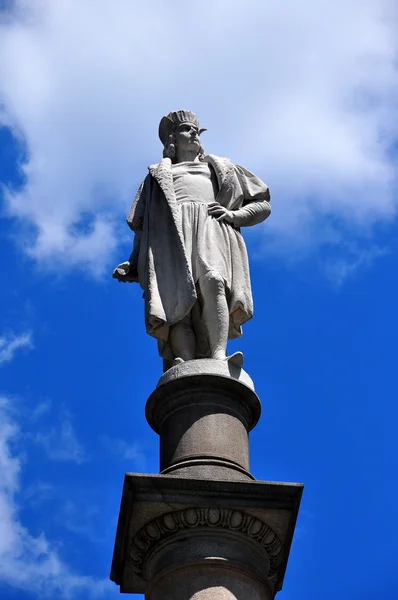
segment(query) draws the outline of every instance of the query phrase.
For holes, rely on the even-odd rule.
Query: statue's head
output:
[[[159,125],[159,137],[164,146],[163,157],[169,157],[174,163],[177,159],[177,149],[181,152],[195,152],[199,159],[203,159],[204,151],[200,142],[200,134],[207,129],[199,129],[199,121],[197,117],[193,112],[184,110],[170,112],[170,113],[162,118]]]

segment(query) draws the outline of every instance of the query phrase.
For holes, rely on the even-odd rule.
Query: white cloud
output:
[[[18,1],[14,19],[3,21],[0,39],[0,78],[5,120],[27,143],[28,159],[23,168],[26,183],[20,191],[8,194],[8,213],[33,226],[30,238],[24,230],[24,248],[34,258],[53,269],[61,264],[82,267],[98,275],[108,263],[120,237],[117,226],[148,164],[160,158],[161,149],[155,135],[159,118],[166,112],[183,106],[195,110],[209,130],[203,143],[208,151],[228,156],[258,173],[271,187],[275,209],[266,230],[284,242],[308,245],[308,238],[322,244],[318,223],[330,219],[329,228],[338,230],[341,221],[352,236],[367,232],[375,223],[396,217],[397,197],[394,192],[396,161],[391,147],[398,134],[397,4],[395,0],[325,0],[248,2],[213,0],[210,13],[207,3],[198,3],[191,10],[185,1],[175,0],[172,9],[161,0],[133,3],[128,0],[75,2],[43,0],[34,3]]]
[[[46,597],[68,599],[75,597],[79,592],[90,598],[102,597],[110,587],[110,583],[74,573],[61,559],[55,546],[42,533],[38,536],[33,536],[20,520],[16,498],[21,486],[21,461],[14,448],[19,436],[18,425],[10,414],[7,400],[3,397],[0,401],[0,470],[2,474],[0,481],[0,582],[31,593],[41,598]]]
[[[0,337],[0,365],[1,365],[12,360],[17,350],[21,348],[32,348],[32,336],[31,332],[26,332],[19,335],[12,333],[7,334]]]
[[[72,423],[69,414],[65,411],[60,415],[59,424],[46,430],[39,431],[33,436],[33,440],[44,449],[49,459],[56,461],[71,461],[80,464],[86,461],[87,457],[83,447],[78,440]]]

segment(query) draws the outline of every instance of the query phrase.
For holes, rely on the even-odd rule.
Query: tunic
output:
[[[232,269],[230,236],[235,236],[236,232],[226,222],[219,222],[208,214],[208,205],[216,200],[217,189],[216,182],[212,180],[209,164],[202,162],[187,162],[177,164],[172,166],[173,183],[177,202],[181,215],[182,231],[186,255],[195,285],[200,286],[200,278],[207,274],[211,274],[215,277],[223,280],[227,290],[230,290],[232,278]]]

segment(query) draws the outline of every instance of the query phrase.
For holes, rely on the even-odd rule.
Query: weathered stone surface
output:
[[[212,359],[201,359],[199,360],[191,360],[177,364],[166,371],[159,380],[157,387],[183,377],[187,377],[197,375],[217,375],[225,377],[230,377],[243,383],[254,391],[254,384],[250,376],[243,369],[232,362]]]
[[[222,360],[198,360],[178,364],[162,376],[157,387],[147,401],[146,414],[149,424],[160,437],[160,476],[126,474],[113,560],[111,577],[124,593],[145,593],[147,600],[203,600],[210,598],[245,600],[271,600],[282,584],[303,486],[298,484],[283,484],[255,481],[249,470],[248,436],[260,417],[261,405],[253,388],[242,381],[242,369],[231,373]]]
[[[272,590],[268,584],[235,563],[232,568],[225,560],[208,559],[204,565],[187,566],[182,570],[168,570],[161,574],[153,583],[146,594],[147,600],[272,600],[273,596]]]
[[[204,477],[215,479],[242,479],[252,478],[249,469],[248,432],[254,427],[260,416],[261,407],[258,397],[252,389],[239,380],[228,375],[197,373],[198,366],[202,363],[209,366],[209,371],[218,371],[221,361],[201,361],[197,360],[174,367],[175,371],[163,375],[157,388],[149,397],[146,407],[146,414],[149,424],[160,436],[160,469],[162,473],[174,473],[179,476]]]
[[[177,599],[206,598],[209,589],[215,588],[220,598],[238,598],[244,600],[271,598],[281,587],[303,487],[299,484],[260,482],[241,482],[211,481],[165,476],[126,474],[112,566],[111,579],[119,585],[122,592],[147,594],[147,599],[156,600],[162,596]],[[192,565],[198,575],[198,579],[193,578]],[[222,570],[227,562],[229,571]],[[233,594],[240,589],[239,595]]]

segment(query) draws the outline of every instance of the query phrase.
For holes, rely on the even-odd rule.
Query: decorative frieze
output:
[[[141,577],[143,576],[145,562],[156,546],[177,533],[186,530],[200,530],[213,529],[226,530],[244,535],[258,543],[267,553],[270,563],[270,570],[267,577],[272,577],[277,571],[283,559],[283,545],[275,531],[259,518],[239,510],[213,507],[194,507],[166,513],[154,519],[148,523],[137,532],[130,543],[129,554],[135,573]]]

